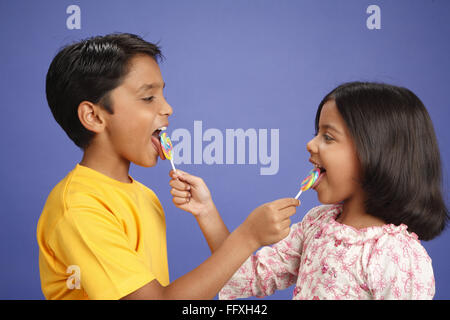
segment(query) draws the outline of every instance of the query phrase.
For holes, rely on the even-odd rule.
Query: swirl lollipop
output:
[[[173,169],[176,173],[176,170],[173,161],[173,146],[170,139],[165,132],[163,132],[160,137],[161,146],[166,159],[169,159]]]
[[[298,199],[302,192],[307,190],[311,188],[318,179],[320,175],[320,169],[318,168],[314,168],[314,169],[310,171],[309,175],[302,181],[300,190],[298,193],[295,197],[295,199]]]

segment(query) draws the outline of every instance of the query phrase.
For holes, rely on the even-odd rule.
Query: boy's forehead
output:
[[[157,88],[163,88],[165,85],[158,65],[154,59],[148,56],[143,55],[139,55],[134,57],[130,61],[129,68],[128,72],[123,81],[123,85],[132,88],[136,91],[140,91],[152,89]]]

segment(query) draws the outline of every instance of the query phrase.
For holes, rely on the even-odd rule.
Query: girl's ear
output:
[[[104,130],[106,122],[103,116],[103,111],[99,106],[88,101],[82,101],[78,107],[78,117],[82,125],[88,130],[93,132],[98,133]]]

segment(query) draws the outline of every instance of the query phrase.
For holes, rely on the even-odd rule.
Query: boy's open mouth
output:
[[[151,139],[154,146],[159,155],[162,160],[165,160],[166,158],[162,150],[161,144],[160,141],[160,133],[168,128],[164,126],[155,130],[152,135]]]

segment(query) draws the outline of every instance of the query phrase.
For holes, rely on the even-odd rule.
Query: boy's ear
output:
[[[103,118],[103,114],[101,108],[97,105],[88,101],[82,101],[78,107],[78,116],[81,123],[86,129],[93,132],[98,133],[104,130],[105,126],[105,119]]]

